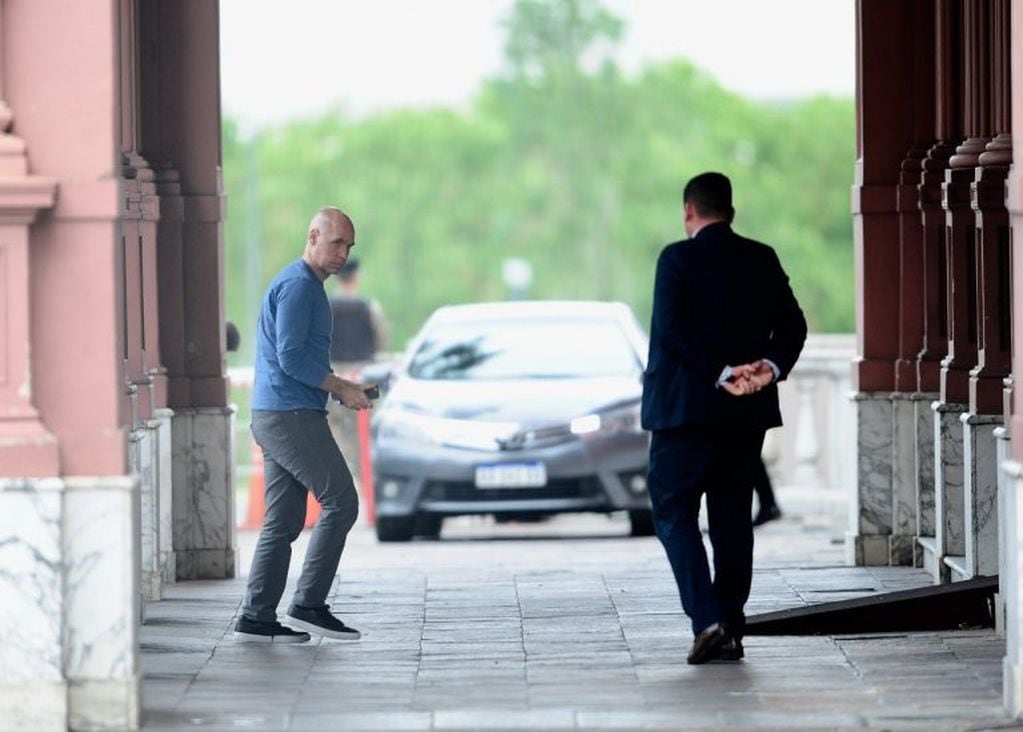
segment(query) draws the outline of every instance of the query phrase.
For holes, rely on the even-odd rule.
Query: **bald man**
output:
[[[358,501],[353,479],[328,426],[326,404],[331,395],[351,410],[370,408],[370,401],[360,386],[337,377],[330,369],[331,312],[323,281],[340,272],[356,242],[353,221],[337,207],[319,209],[310,223],[303,256],[285,267],[271,283],[263,299],[257,326],[257,347],[252,404],[252,432],[264,455],[266,516],[253,559],[245,600],[234,632],[239,641],[269,643],[299,643],[308,641],[311,633],[346,640],[357,640],[361,634],[332,614],[326,602],[348,534],[358,515]],[[308,491],[313,493],[322,510],[311,535],[305,561],[284,626],[277,620],[277,609],[287,580],[292,544],[303,528]]]

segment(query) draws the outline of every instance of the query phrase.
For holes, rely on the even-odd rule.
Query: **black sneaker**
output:
[[[329,606],[325,605],[317,608],[311,608],[294,605],[284,619],[296,628],[332,638],[344,640],[357,640],[362,636],[359,631],[347,626],[339,619],[330,613]]]
[[[255,621],[242,616],[238,620],[235,626],[234,636],[237,641],[252,643],[268,643],[289,644],[304,643],[310,641],[310,634],[303,632],[297,631],[282,625],[276,621]]]

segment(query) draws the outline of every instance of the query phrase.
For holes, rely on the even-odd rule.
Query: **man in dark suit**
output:
[[[776,382],[786,377],[796,362],[806,336],[807,324],[773,248],[734,233],[730,225],[734,215],[730,180],[720,173],[705,173],[690,180],[684,191],[685,227],[689,239],[667,245],[657,263],[648,365],[643,379],[642,426],[652,432],[648,481],[656,532],[665,549],[696,638],[687,660],[694,665],[719,658],[734,660],[743,657],[744,606],[749,595],[752,573],[753,535],[751,513],[755,463],[759,459],[765,430],[781,425]],[[698,522],[701,496],[707,494],[709,528],[714,558],[713,582]]]

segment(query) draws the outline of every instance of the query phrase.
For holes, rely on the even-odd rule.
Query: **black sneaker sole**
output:
[[[741,649],[722,649],[718,655],[717,660],[726,661],[736,661],[744,659],[744,651]]]
[[[284,619],[288,626],[300,630],[305,631],[326,637],[342,640],[353,641],[361,638],[361,633],[351,628],[346,631],[336,631],[327,629],[310,622],[302,620],[288,614]]]
[[[308,633],[304,633],[281,635],[267,635],[252,633],[247,633],[235,630],[234,633],[234,638],[237,642],[244,643],[277,644],[295,644],[306,643],[312,639]]]

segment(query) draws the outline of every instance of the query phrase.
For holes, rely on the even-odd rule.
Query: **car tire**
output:
[[[407,542],[411,540],[414,534],[415,522],[415,517],[378,517],[376,520],[376,531],[377,537],[380,542]]]
[[[655,534],[651,510],[629,510],[630,531],[630,535],[636,537],[642,537],[651,536]]]

